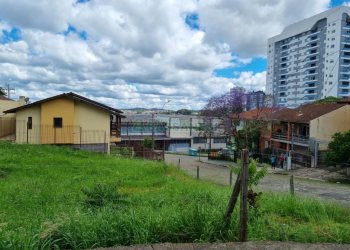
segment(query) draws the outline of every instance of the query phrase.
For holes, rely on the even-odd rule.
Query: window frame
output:
[[[53,120],[53,127],[56,128],[63,128],[63,118],[61,117],[54,117]]]

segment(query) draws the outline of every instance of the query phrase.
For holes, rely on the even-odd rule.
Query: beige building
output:
[[[7,117],[14,116],[14,114],[5,114],[4,111],[7,110],[12,109],[17,107],[22,106],[26,104],[26,99],[24,96],[20,96],[20,98],[16,101],[0,95],[0,117],[6,116]]]
[[[5,115],[4,111],[10,109],[25,105],[26,101],[26,98],[22,96],[16,101],[0,95],[0,139],[3,139],[8,140],[13,138],[12,134],[13,135],[15,131],[15,114],[10,113]]]
[[[335,133],[349,131],[350,129],[350,99],[345,99],[335,103],[316,103],[306,104],[294,109],[283,109],[277,112],[273,116],[272,130],[271,137],[271,148],[273,153],[278,154],[292,152],[292,161],[297,164],[304,166],[314,167],[324,163],[324,152],[328,149],[328,145]]]
[[[338,108],[330,112],[320,116],[310,121],[310,137],[316,140],[319,144],[319,150],[326,150],[328,144],[332,139],[333,135],[338,132],[344,132],[350,130],[350,105],[346,105]]]
[[[63,94],[55,96],[26,105],[5,111],[5,113],[16,113],[16,143],[45,144],[57,144],[74,145],[74,147],[79,147],[83,149],[89,149],[97,151],[109,152],[109,147],[111,142],[120,142],[120,122],[122,111],[110,107],[74,93],[63,93]]]

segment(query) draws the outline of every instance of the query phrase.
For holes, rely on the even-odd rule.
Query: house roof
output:
[[[10,99],[5,96],[0,95],[0,100],[15,101],[11,99]]]
[[[255,109],[243,112],[234,117],[235,118],[242,120],[256,120],[254,119],[266,120],[271,119],[275,112],[279,111],[278,110],[277,108],[263,108],[259,109]]]
[[[121,110],[113,108],[103,104],[87,98],[71,92],[67,93],[64,93],[48,98],[37,101],[29,104],[12,109],[4,111],[4,113],[14,113],[20,110],[26,109],[43,103],[53,100],[61,98],[67,98],[82,102],[88,104],[92,105],[96,107],[110,112],[119,114],[123,113]]]
[[[347,105],[347,103],[309,103],[311,104],[306,104],[294,109],[284,109],[277,112],[273,115],[273,119],[275,120],[291,122],[304,123],[308,123],[312,120],[321,116],[328,113]]]
[[[344,98],[336,102],[339,103],[345,103],[350,104],[350,97],[346,97],[348,98]]]

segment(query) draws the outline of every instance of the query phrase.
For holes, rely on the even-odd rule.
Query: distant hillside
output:
[[[153,108],[148,109],[146,108],[132,108],[128,109],[123,109],[121,110],[125,113],[138,114],[149,114],[153,113],[164,114],[175,114],[192,115],[196,115],[200,112],[197,110],[190,110],[186,109],[174,110],[163,109]]]

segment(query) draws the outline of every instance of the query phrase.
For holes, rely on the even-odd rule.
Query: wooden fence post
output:
[[[241,192],[240,213],[240,242],[246,242],[247,240],[247,232],[248,210],[248,194],[249,166],[249,153],[247,149],[242,150],[242,159],[241,180]]]
[[[178,169],[180,169],[180,157],[178,160]]]
[[[232,171],[230,168],[229,179],[229,185],[232,186]]]
[[[290,192],[293,196],[294,194],[294,177],[292,174],[290,177]]]
[[[232,214],[236,203],[241,189],[241,184],[240,186],[241,180],[241,175],[240,172],[237,176],[237,178],[234,186],[233,189],[224,217],[224,229],[227,228],[230,223],[231,217]]]
[[[199,180],[199,166],[197,166],[197,180]]]

